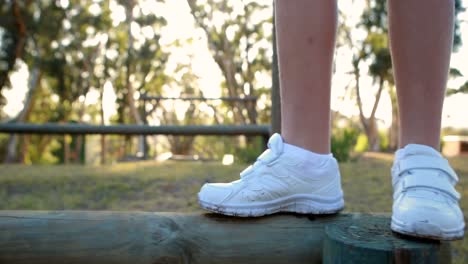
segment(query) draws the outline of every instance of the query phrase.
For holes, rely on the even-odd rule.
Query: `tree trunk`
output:
[[[26,96],[23,108],[16,118],[15,117],[15,122],[25,122],[27,119],[32,108],[33,104],[34,95],[38,87],[41,76],[41,72],[38,64],[36,64],[30,73],[28,85],[28,92]],[[7,152],[5,156],[5,163],[12,163],[16,162],[18,158],[17,155],[17,149],[18,135],[14,134],[10,136],[10,138],[7,147]]]
[[[85,135],[75,135],[75,141],[74,154],[74,158],[73,162],[79,164],[84,164],[84,160],[81,160],[82,156],[83,147],[85,139]]]
[[[354,63],[354,72],[356,84],[356,90],[357,100],[359,111],[360,120],[368,140],[369,150],[374,151],[380,151],[380,141],[378,128],[377,121],[375,117],[376,112],[381,96],[384,85],[384,79],[382,78],[379,79],[379,86],[371,113],[368,119],[364,116],[362,102],[360,94],[360,87],[359,82],[360,78],[359,69],[359,62],[356,63]]]
[[[22,139],[21,152],[19,160],[19,163],[25,164],[27,159],[28,151],[30,143],[30,139],[31,135],[27,134],[23,134],[25,135],[22,135]]]
[[[109,60],[107,56],[105,55],[107,51],[110,47],[110,41],[106,41],[108,42],[105,45],[104,50],[101,54],[103,58],[104,64],[104,80],[102,83],[100,78],[97,78],[98,86],[100,89],[100,123],[102,126],[106,125],[105,115],[104,102],[104,88],[106,83],[109,79],[110,78],[109,69]],[[106,135],[102,134],[100,137],[101,152],[100,155],[100,164],[104,166],[107,162],[107,144]]]
[[[126,86],[127,92],[126,97],[130,112],[133,119],[135,123],[139,125],[143,125],[143,122],[139,112],[138,111],[134,97],[135,92],[131,80],[132,70],[133,58],[134,40],[133,36],[131,32],[131,25],[134,20],[133,13],[133,9],[135,5],[135,0],[128,0],[126,8],[126,21],[128,28],[128,44],[127,49],[126,72]],[[144,136],[138,136],[138,146],[137,155],[142,156],[144,152],[144,147],[145,143],[144,140]]]
[[[100,160],[100,164],[102,165],[106,164],[106,139],[105,135],[101,135],[100,137],[101,151],[100,155],[101,159]],[[105,124],[105,116],[103,102],[104,86],[100,87],[100,124],[104,126]]]
[[[178,155],[190,155],[192,152],[193,147],[193,143],[195,138],[194,136],[169,136],[168,139],[170,143],[172,153]]]
[[[84,164],[85,160],[81,160],[81,156],[83,145],[85,141],[85,135],[73,135],[71,139],[75,141],[73,152],[73,163],[80,163]],[[90,84],[88,79],[87,84],[87,85],[83,92],[85,97],[85,99],[80,103],[80,107],[78,111],[78,123],[81,124],[83,123],[83,118],[86,111],[86,104],[85,106],[86,98],[87,94],[90,88]]]
[[[368,122],[368,130],[366,131],[366,135],[368,139],[369,149],[369,150],[374,151],[379,151],[380,149],[380,140],[377,123],[375,117],[371,118],[369,118],[367,124]]]
[[[369,130],[367,134],[368,135],[368,139],[369,145],[371,151],[380,151],[380,140],[378,127],[376,117],[375,118],[377,108],[380,101],[381,96],[384,86],[384,80],[383,78],[379,78],[379,86],[374,103],[370,117],[368,119],[368,125],[369,123],[368,130]]]
[[[64,135],[62,136],[63,142],[63,164],[68,164],[70,159],[70,146],[68,142],[67,143],[68,135]]]
[[[36,156],[41,157],[43,156],[46,149],[49,144],[52,140],[52,137],[49,135],[44,135],[40,137],[39,143],[37,148],[38,154],[38,155]]]

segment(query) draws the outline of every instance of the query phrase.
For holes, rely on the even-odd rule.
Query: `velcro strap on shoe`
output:
[[[246,176],[247,175],[252,171],[253,167],[252,165],[248,166],[247,168],[240,172],[240,178],[242,178]]]
[[[255,168],[256,168],[262,164],[266,164],[267,166],[270,164],[280,156],[274,152],[270,149],[267,149],[258,157],[256,162],[245,169],[240,173],[240,178],[243,178],[253,172]]]
[[[442,171],[446,173],[455,183],[459,181],[456,173],[450,166],[447,160],[443,158],[438,157],[418,156],[410,156],[399,161],[397,166],[398,170],[398,176],[400,176],[404,173],[410,170],[419,169],[433,169]]]
[[[455,189],[453,185],[449,182],[445,176],[435,171],[421,171],[416,173],[407,175],[403,177],[400,181],[398,181],[397,187],[394,193],[394,199],[396,199],[401,192],[405,192],[412,189],[423,189],[445,193],[454,199],[458,200],[460,199],[460,195]]]

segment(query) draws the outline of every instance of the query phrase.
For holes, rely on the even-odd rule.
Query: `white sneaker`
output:
[[[451,240],[463,238],[465,224],[463,214],[459,206],[458,202],[460,195],[454,187],[458,180],[457,175],[440,153],[428,146],[413,144],[409,144],[404,148],[397,151],[396,155],[395,162],[392,168],[392,181],[394,189],[394,196],[393,211],[391,225],[391,229],[396,232],[417,237],[422,237],[441,240]]]
[[[251,216],[261,216],[281,212],[293,212],[307,214],[328,214],[335,213],[344,207],[344,203],[339,170],[337,162],[331,154],[327,155],[316,154],[308,151],[285,143],[279,134],[273,134],[268,143],[269,149],[259,156],[256,162],[240,173],[240,179],[229,183],[207,183],[201,189],[198,195],[199,202],[202,208],[216,213],[246,217]]]

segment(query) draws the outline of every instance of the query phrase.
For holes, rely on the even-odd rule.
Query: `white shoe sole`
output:
[[[464,226],[454,230],[444,230],[437,225],[432,223],[421,222],[413,223],[405,223],[396,219],[392,217],[391,225],[391,229],[395,232],[405,235],[422,238],[438,240],[455,240],[462,239],[464,235]]]
[[[344,208],[344,201],[342,196],[333,199],[320,197],[308,194],[296,194],[265,202],[254,202],[246,204],[239,204],[235,205],[231,204],[227,204],[219,205],[198,199],[201,207],[209,211],[226,215],[245,217],[257,217],[282,212],[291,212],[303,214],[332,214],[336,213]]]

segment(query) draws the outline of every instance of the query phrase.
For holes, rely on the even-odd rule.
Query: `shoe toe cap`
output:
[[[463,215],[457,203],[449,200],[436,200],[418,197],[405,196],[396,201],[393,206],[393,211],[392,218],[400,222],[413,225],[424,224],[430,225],[438,228],[441,230],[447,230],[458,229],[462,226],[464,226],[464,222]]]
[[[199,201],[200,200],[204,202],[213,204],[218,205],[222,203],[232,192],[232,191],[229,184],[221,183],[205,183],[198,194]]]

